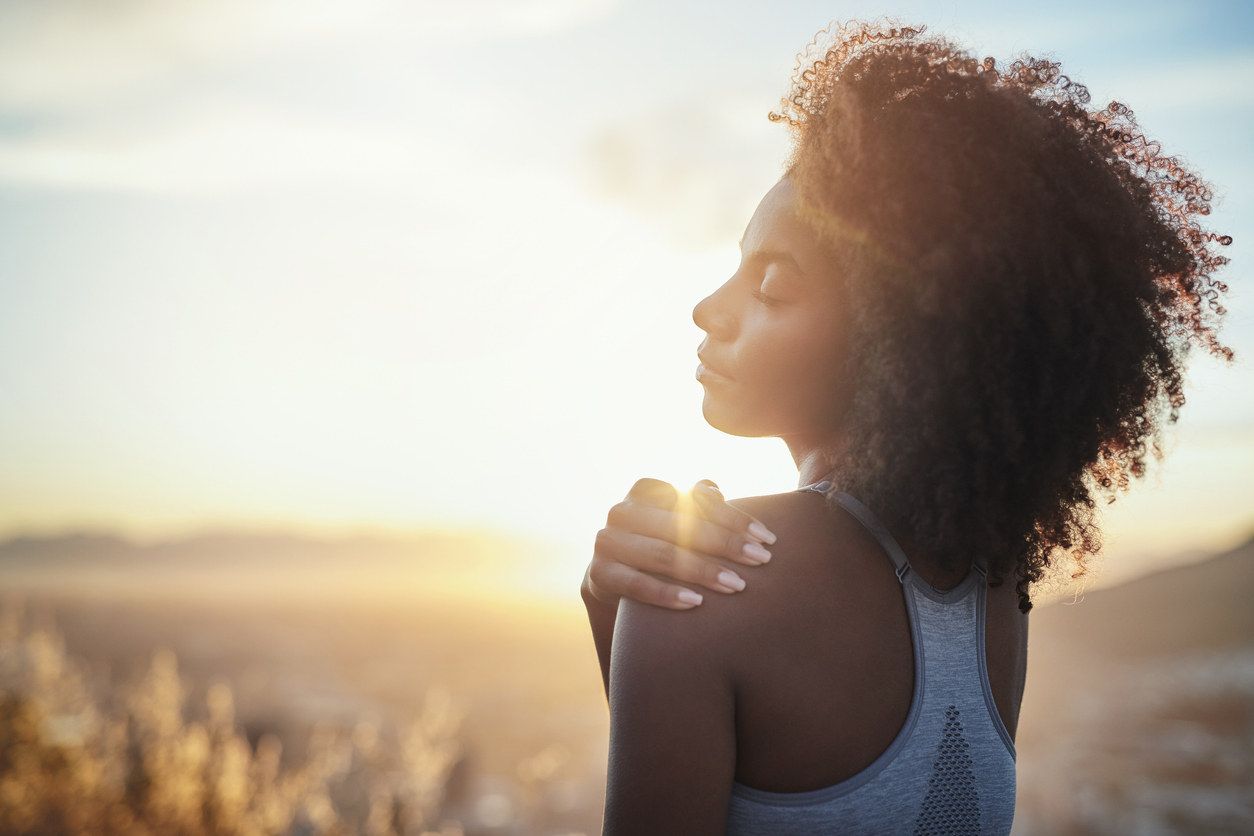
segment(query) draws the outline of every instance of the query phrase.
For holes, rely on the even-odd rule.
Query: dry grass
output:
[[[446,692],[430,690],[420,716],[396,735],[381,735],[374,726],[361,722],[349,734],[328,726],[314,727],[300,764],[284,764],[281,740],[267,733],[252,745],[235,722],[233,692],[222,682],[208,688],[203,721],[187,721],[184,709],[190,686],[180,675],[174,652],[158,651],[144,679],[124,694],[94,694],[83,666],[67,654],[60,636],[50,629],[23,630],[20,614],[10,609],[0,626],[0,832],[30,834],[131,834],[158,836],[309,834],[383,834],[461,833],[455,821],[436,827],[445,783],[458,754],[459,709]]]

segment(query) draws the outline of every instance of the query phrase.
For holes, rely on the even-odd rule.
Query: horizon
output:
[[[553,559],[554,544],[504,532],[486,532],[481,529],[422,528],[389,531],[364,529],[336,532],[293,529],[241,529],[215,528],[155,539],[131,538],[118,531],[95,530],[0,538],[0,576],[10,584],[9,592],[43,595],[51,593],[110,598],[126,591],[169,594],[171,582],[195,577],[198,570],[213,570],[244,556],[228,551],[177,554],[183,547],[261,547],[263,552],[247,551],[247,563],[237,563],[225,579],[211,572],[198,581],[192,598],[230,600],[238,595],[241,581],[248,581],[247,598],[265,599],[281,590],[286,601],[323,600],[329,592],[348,600],[411,601],[462,598],[581,609],[576,578],[565,571],[573,562]],[[1254,544],[1254,530],[1231,548],[1142,555],[1133,565],[1111,567],[1100,560],[1083,579],[1069,580],[1061,567],[1038,586],[1033,598],[1038,606],[1080,603],[1088,593],[1112,589],[1167,572],[1188,569],[1247,549]],[[309,547],[322,550],[319,563],[302,562],[300,577],[276,574],[297,557],[289,552],[264,553],[264,548]],[[40,560],[52,563],[13,565],[11,551],[34,546]],[[125,560],[150,554],[167,563],[127,564],[127,571],[119,575],[110,558]],[[61,545],[76,547],[68,566],[58,565],[56,550]],[[125,553],[86,554],[76,549],[120,545]],[[171,571],[179,575],[151,575],[152,571]],[[406,560],[398,561],[397,550],[407,552]],[[104,574],[92,574],[95,563]]]

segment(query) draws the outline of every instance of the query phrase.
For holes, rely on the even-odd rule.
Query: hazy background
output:
[[[1234,546],[1254,524],[1254,308],[1248,281],[1254,173],[1254,45],[1249,4],[1208,2],[1068,3],[1020,7],[1002,3],[620,2],[613,0],[225,0],[2,0],[0,11],[0,532],[25,533],[101,527],[149,539],[220,527],[349,530],[455,526],[522,534],[552,545],[552,589],[570,591],[605,511],[643,474],[689,483],[709,476],[733,496],[778,491],[796,484],[782,443],[724,438],[701,421],[690,308],[735,269],[735,243],[758,198],[780,174],[786,132],[764,118],[786,90],[797,50],[832,18],[892,12],[952,34],[980,54],[1051,53],[1102,102],[1118,96],[1170,153],[1181,153],[1220,188],[1213,228],[1231,234],[1227,339],[1239,355],[1232,368],[1199,361],[1170,462],[1111,518],[1109,574],[1135,573],[1183,550]]]
[[[0,0],[0,598],[0,832],[46,832],[561,836],[599,832],[608,717],[575,592],[603,515],[637,478],[715,479],[729,496],[789,490],[797,477],[781,442],[724,438],[701,421],[691,307],[736,269],[736,241],[758,199],[780,175],[787,134],[765,118],[787,88],[797,51],[833,18],[893,13],[950,34],[980,55],[1050,54],[1102,104],[1115,98],[1133,107],[1145,129],[1218,186],[1213,229],[1232,236],[1226,339],[1239,358],[1229,367],[1199,358],[1167,462],[1109,514],[1107,564],[1085,598],[1041,607],[1033,616],[1031,670],[1019,739],[1020,798],[1015,834],[1250,833],[1254,823],[1254,332],[1250,245],[1254,231],[1254,5],[1236,2],[1052,3],[635,2],[620,0]]]

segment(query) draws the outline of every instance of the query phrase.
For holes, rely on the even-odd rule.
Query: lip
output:
[[[729,382],[734,379],[710,366],[708,360],[698,353],[698,358],[700,362],[696,370],[696,379],[702,383],[711,382]]]

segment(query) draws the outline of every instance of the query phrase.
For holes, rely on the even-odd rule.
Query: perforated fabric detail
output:
[[[980,832],[980,811],[971,758],[957,707],[950,705],[946,711],[946,720],[941,741],[938,746],[932,775],[913,832],[915,836],[978,836]]]

